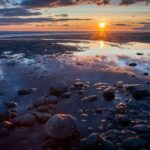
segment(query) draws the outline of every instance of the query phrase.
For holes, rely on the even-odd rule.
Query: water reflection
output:
[[[103,49],[104,47],[104,41],[100,41],[100,49]]]

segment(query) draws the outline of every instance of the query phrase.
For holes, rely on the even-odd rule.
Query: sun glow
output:
[[[100,22],[99,25],[100,28],[103,29],[107,26],[106,25],[105,22]]]

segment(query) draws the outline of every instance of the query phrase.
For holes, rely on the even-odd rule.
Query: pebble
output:
[[[36,122],[36,121],[35,117],[31,114],[24,114],[26,115],[22,115],[17,117],[13,120],[14,125],[19,126],[23,126],[28,127],[33,126]]]
[[[34,107],[42,106],[43,105],[56,104],[58,103],[58,100],[56,96],[50,96],[46,98],[44,97],[42,97],[34,101],[33,106],[34,104]]]
[[[138,137],[130,137],[132,138],[125,139],[122,144],[122,146],[126,148],[131,148],[129,149],[134,148],[140,148],[146,146],[147,142],[143,139]]]
[[[7,108],[13,108],[17,106],[17,103],[14,101],[9,101],[11,102],[6,102],[4,103]]]
[[[135,63],[131,63],[128,65],[134,67],[138,65]]]
[[[98,95],[91,95],[86,97],[85,97],[81,99],[81,101],[85,101],[89,102],[92,101],[96,101],[98,97],[96,96]]]
[[[33,114],[39,123],[46,123],[47,122],[51,115],[48,113],[36,112],[31,113]]]
[[[133,125],[132,129],[137,132],[142,133],[150,133],[150,126],[148,125],[143,124],[139,124],[134,126]]]
[[[66,98],[66,99],[71,97],[71,92],[66,92],[61,95],[62,98]]]
[[[68,85],[67,83],[63,81],[58,81],[60,82],[56,82],[51,85],[50,85],[49,89],[49,93],[52,95],[57,96],[59,96],[63,93],[67,91]]]
[[[136,89],[138,90],[134,90],[132,94],[134,99],[142,99],[142,98],[150,96],[150,92],[148,90],[142,89]]]
[[[115,92],[114,88],[108,88],[104,90],[103,95],[104,99],[109,101],[114,99],[115,97]]]
[[[36,91],[36,88],[30,88],[28,89],[23,89],[18,91],[17,94],[21,96],[25,95],[30,94]]]
[[[116,147],[111,141],[107,140],[103,140],[103,141],[102,145],[104,149],[109,150],[116,150]]]

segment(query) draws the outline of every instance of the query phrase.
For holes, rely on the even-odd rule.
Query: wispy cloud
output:
[[[1,22],[0,20],[0,25],[19,25],[32,23],[36,23],[47,22],[47,23],[54,22],[60,22],[75,21],[86,21],[93,20],[88,18],[83,19],[79,18],[58,18],[60,19],[54,18],[21,18],[15,17],[11,18],[7,17],[7,18],[2,17],[0,18]]]
[[[41,13],[39,12],[34,12],[28,9],[20,8],[1,8],[0,11],[0,16],[8,17],[9,16],[34,16],[41,15]]]

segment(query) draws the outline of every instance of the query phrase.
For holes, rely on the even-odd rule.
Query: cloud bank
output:
[[[108,4],[113,4],[124,5],[128,5],[133,4],[139,2],[145,2],[146,4],[149,3],[149,0],[23,0],[21,4],[22,6],[29,7],[52,7],[67,6],[75,5],[84,4],[95,4],[99,5]]]

